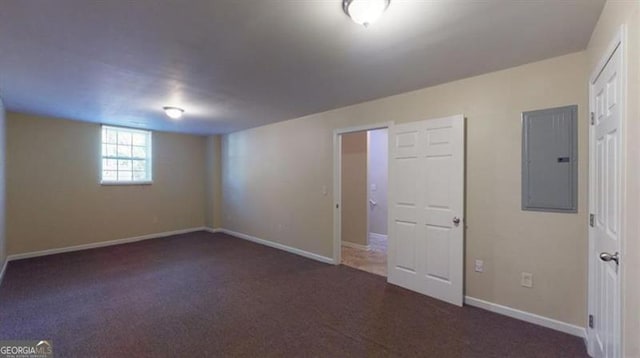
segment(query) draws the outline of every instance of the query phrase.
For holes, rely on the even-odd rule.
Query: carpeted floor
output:
[[[0,290],[0,339],[51,339],[56,357],[180,357],[229,356],[252,357],[373,357],[397,356],[450,357],[586,357],[584,345],[581,339],[471,307],[458,308],[388,284],[385,278],[344,266],[327,265],[221,234],[200,232],[92,250],[10,262]]]

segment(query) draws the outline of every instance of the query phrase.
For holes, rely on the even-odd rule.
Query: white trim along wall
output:
[[[199,231],[205,231],[206,227],[198,227],[192,228],[158,233],[150,234],[134,237],[113,240],[67,247],[17,254],[8,256],[7,261],[11,261],[37,257],[84,250],[117,245],[151,239],[153,239]]]

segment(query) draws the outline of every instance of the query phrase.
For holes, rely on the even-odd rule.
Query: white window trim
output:
[[[153,180],[143,181],[105,181],[101,180],[100,184],[103,186],[126,186],[145,185],[149,185],[153,184]]]
[[[153,133],[150,131],[130,128],[106,125],[102,125],[100,135],[100,171],[99,175],[100,179],[100,185],[107,186],[125,186],[148,185],[153,184],[153,139],[152,141]],[[147,165],[146,172],[151,179],[142,181],[124,181],[102,180],[104,168],[104,164],[103,162],[105,158],[103,150],[103,144],[102,134],[105,129],[124,130],[133,133],[138,133],[146,135],[148,140],[147,151],[148,154],[146,159]],[[109,157],[107,159],[117,159],[119,158]],[[133,158],[123,158],[122,159],[130,160]]]

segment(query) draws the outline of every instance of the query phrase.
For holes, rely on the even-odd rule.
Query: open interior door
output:
[[[459,306],[463,305],[464,185],[464,116],[455,116],[394,125],[390,130],[389,193],[389,235],[388,278],[389,282]]]

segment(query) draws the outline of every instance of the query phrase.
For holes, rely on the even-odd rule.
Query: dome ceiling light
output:
[[[184,114],[184,110],[180,108],[176,107],[165,106],[167,107],[163,107],[163,109],[166,115],[170,118],[176,120],[180,119],[183,115]]]
[[[366,27],[370,25],[380,18],[390,4],[390,0],[343,0],[343,11],[355,22]]]

